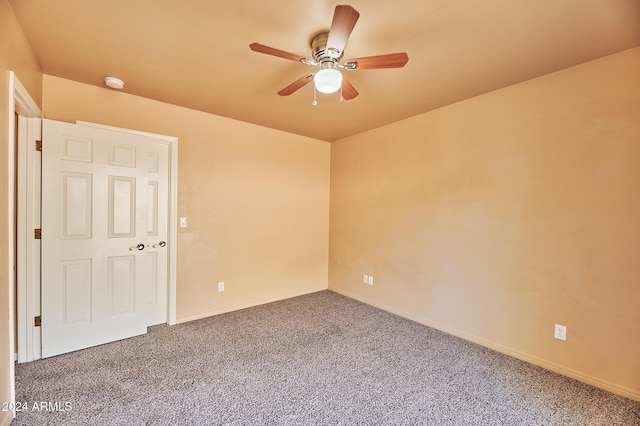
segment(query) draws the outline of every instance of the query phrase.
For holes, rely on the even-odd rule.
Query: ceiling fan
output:
[[[338,5],[335,9],[331,26],[329,32],[322,32],[314,36],[311,41],[312,57],[310,58],[287,52],[257,43],[250,44],[250,49],[256,52],[267,54],[299,62],[318,68],[316,72],[307,74],[279,91],[278,95],[285,96],[290,95],[313,80],[315,89],[323,93],[334,93],[341,89],[341,99],[351,100],[360,94],[341,73],[339,69],[354,70],[391,68],[401,68],[408,62],[408,56],[405,52],[357,58],[342,61],[345,46],[352,31],[359,17],[359,12],[349,5]],[[317,104],[314,91],[314,105]]]

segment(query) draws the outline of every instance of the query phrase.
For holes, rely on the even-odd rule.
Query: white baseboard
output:
[[[640,392],[612,383],[603,380],[528,354],[513,349],[479,337],[415,315],[397,309],[393,307],[377,301],[368,299],[340,288],[332,287],[329,290],[397,315],[477,344],[521,360],[559,374],[627,398],[636,401],[640,402]]]

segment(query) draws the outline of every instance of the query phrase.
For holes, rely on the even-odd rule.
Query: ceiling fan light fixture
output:
[[[341,87],[342,83],[342,75],[335,67],[331,62],[329,67],[324,67],[314,74],[314,82],[316,89],[322,93],[334,93],[338,91]]]

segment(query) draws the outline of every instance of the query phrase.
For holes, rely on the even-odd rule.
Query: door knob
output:
[[[159,243],[155,244],[152,245],[153,248],[161,247],[165,247],[167,243],[164,241],[160,241]]]
[[[144,251],[145,245],[146,244],[140,243],[135,246],[129,247],[130,252],[131,251],[136,250],[142,251],[143,249]]]

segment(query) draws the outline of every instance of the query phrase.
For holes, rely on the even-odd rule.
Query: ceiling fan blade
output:
[[[314,73],[310,73],[302,77],[278,92],[279,96],[286,96],[290,95],[299,89],[307,84],[312,81]]]
[[[266,46],[258,43],[253,43],[249,45],[250,49],[256,52],[262,53],[288,59],[299,62],[306,58],[302,56],[288,52]]]
[[[340,53],[342,52],[353,29],[359,17],[359,13],[353,7],[346,5],[338,5],[335,9],[333,18],[326,46],[327,49],[334,49]]]
[[[353,69],[357,70],[368,69],[395,68],[402,68],[408,61],[408,55],[403,52],[401,53],[397,53],[373,56],[351,59],[345,62],[345,67],[348,69]],[[351,63],[355,63],[355,66],[351,67]]]
[[[354,98],[359,95],[359,93],[351,84],[347,79],[343,77],[342,82],[342,96],[345,100],[349,100]]]

